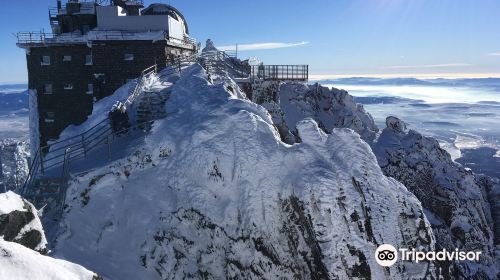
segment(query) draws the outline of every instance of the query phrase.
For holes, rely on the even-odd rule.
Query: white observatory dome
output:
[[[172,17],[174,19],[180,22],[184,28],[185,35],[189,35],[189,29],[186,21],[183,15],[175,8],[169,5],[160,3],[155,3],[150,5],[146,8],[141,11],[142,16],[143,15],[168,15]]]

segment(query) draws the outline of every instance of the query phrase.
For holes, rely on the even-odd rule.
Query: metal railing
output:
[[[43,31],[37,31],[33,32],[18,32],[16,35],[18,44],[42,43],[46,42],[47,39],[54,39],[56,35],[52,33],[47,33]]]
[[[236,65],[236,59],[235,54],[230,52],[224,51],[217,51],[209,52],[211,51],[200,54],[198,57],[198,62],[204,67],[207,72],[211,72],[214,68],[220,71],[220,70],[231,71],[232,76],[236,76],[238,78],[248,78],[250,75],[250,69],[246,69],[240,65]]]
[[[155,65],[149,67],[142,71],[137,83],[132,93],[127,98],[124,102],[123,102],[125,106],[128,106],[132,104],[138,96],[142,93],[142,89],[144,85],[145,79],[149,77],[153,74],[157,73],[158,69],[158,67],[155,63]]]
[[[257,65],[251,67],[251,77],[254,78],[266,81],[266,80],[277,81],[308,81],[308,65]]]
[[[33,158],[30,170],[20,194],[25,195],[27,190],[34,184],[39,175],[51,170],[55,167],[63,166],[66,159],[70,161],[85,157],[87,153],[95,149],[102,141],[100,137],[109,134],[112,130],[107,118],[80,134],[52,143],[39,149],[38,150]],[[68,159],[66,154],[68,149],[71,151],[68,157]]]
[[[84,35],[79,32],[56,34],[51,32],[39,31],[23,31],[19,32],[15,35],[17,39],[17,44],[53,44],[69,42],[79,42],[83,43],[87,41],[96,41],[100,40],[105,41],[132,40],[137,40],[139,34],[147,34],[147,32],[138,32],[115,30],[95,30],[95,32],[92,31]],[[180,46],[188,47],[194,50],[198,49],[198,44],[196,40],[187,36],[183,39],[169,37],[167,32],[163,31],[161,35],[161,31],[156,32],[152,31],[152,35],[158,34],[170,44]],[[58,24],[55,20],[53,24]],[[51,16],[50,12],[48,16]]]

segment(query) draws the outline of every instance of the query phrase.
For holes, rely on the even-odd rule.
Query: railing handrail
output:
[[[156,63],[155,65],[149,67],[143,70],[132,93],[123,101],[122,101],[125,106],[130,105],[131,105],[140,94],[142,90],[142,88],[144,84],[144,78],[154,73],[158,73],[157,72],[158,67]]]
[[[59,42],[62,43],[69,41],[68,40],[72,42],[78,39],[87,40],[120,40],[131,39],[138,34],[152,32],[163,32],[163,38],[175,44],[187,44],[196,47],[197,42],[196,39],[186,36],[185,38],[181,39],[168,36],[168,32],[164,30],[152,31],[136,31],[114,30],[109,30],[105,29],[97,30],[94,29],[90,31],[95,31],[91,37],[85,37],[86,35],[79,32],[68,32],[60,34],[51,32],[39,31],[20,31],[16,33],[17,42],[18,44],[41,43],[55,43]],[[49,10],[49,17],[54,17],[55,10]]]
[[[303,64],[293,65],[266,65],[263,64],[259,65],[255,65],[251,67],[251,77],[264,80],[294,80],[307,81],[309,73],[308,65]]]

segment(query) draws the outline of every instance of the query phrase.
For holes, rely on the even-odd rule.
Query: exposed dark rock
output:
[[[33,249],[37,247],[40,243],[42,240],[42,234],[37,230],[33,230],[26,232],[21,238],[15,241],[16,242],[26,247]]]

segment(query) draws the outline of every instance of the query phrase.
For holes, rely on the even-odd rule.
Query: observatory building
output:
[[[57,139],[62,130],[71,124],[78,125],[85,121],[92,110],[95,102],[111,94],[129,80],[137,78],[143,69],[156,64],[161,67],[173,62],[178,57],[192,55],[198,51],[199,45],[189,35],[188,25],[183,15],[174,7],[164,4],[153,4],[145,8],[142,0],[85,1],[69,0],[65,3],[58,0],[57,7],[49,8],[49,18],[52,32],[18,32],[17,37],[17,46],[26,50],[30,96],[30,128],[32,152],[53,139]]]

